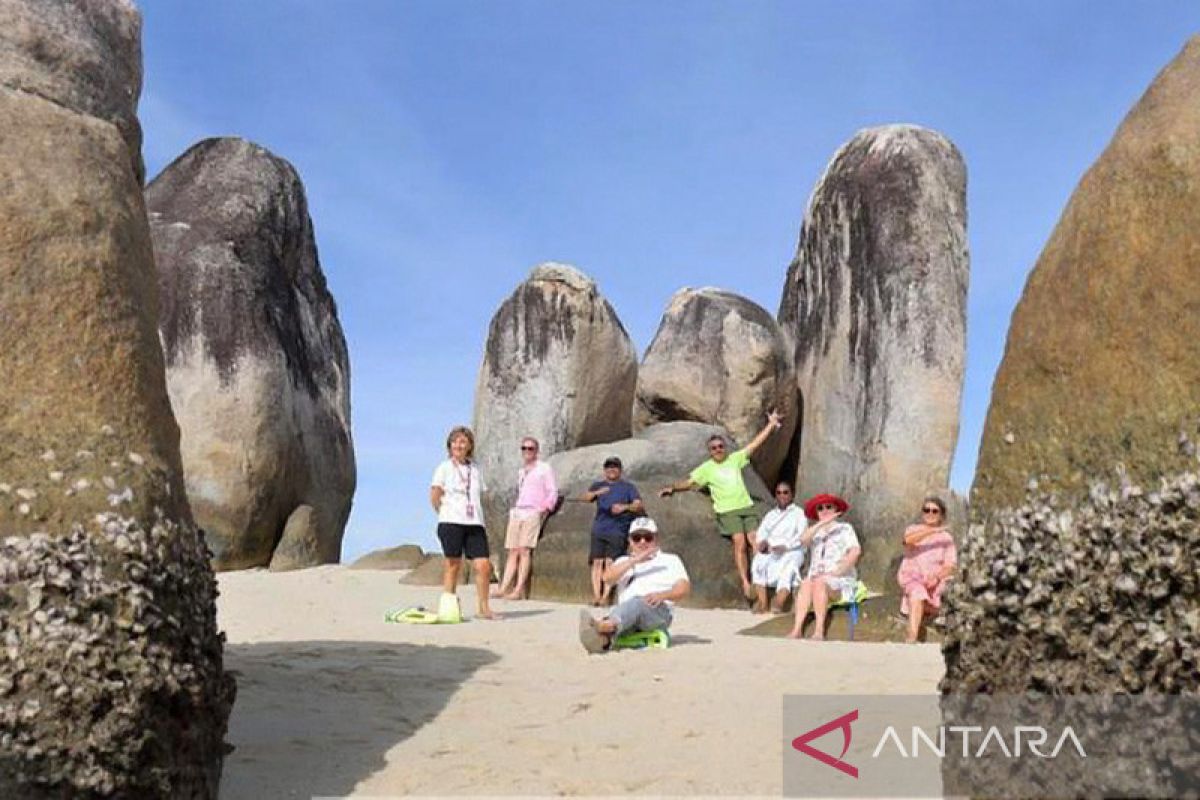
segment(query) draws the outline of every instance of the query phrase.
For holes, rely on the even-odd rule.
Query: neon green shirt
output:
[[[702,487],[707,486],[710,490],[715,514],[719,514],[752,506],[753,502],[745,485],[742,475],[742,469],[750,463],[750,459],[744,449],[733,452],[720,463],[710,459],[695,468],[689,476],[690,481]]]

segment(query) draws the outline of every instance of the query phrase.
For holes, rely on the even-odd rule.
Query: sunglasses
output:
[[[720,451],[725,449],[724,445],[720,444],[714,444],[709,446],[710,452],[715,451]]]
[[[815,507],[818,512],[823,511],[830,510],[837,511],[837,506],[833,504],[820,504]]]
[[[535,446],[521,445],[519,450],[526,451],[536,451],[537,449]]]
[[[643,533],[632,533],[629,538],[631,542],[635,543],[646,542],[650,542],[654,541],[655,537],[653,534]]]
[[[937,507],[924,507],[922,510],[923,513],[928,514],[941,514],[941,509]]]
[[[792,492],[785,490],[778,490],[774,493],[778,496],[791,496]]]

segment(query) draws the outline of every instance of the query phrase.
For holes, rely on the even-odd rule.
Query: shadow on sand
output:
[[[387,642],[298,641],[231,645],[226,648],[226,667],[236,673],[239,690],[226,739],[237,748],[226,758],[221,788],[221,797],[309,797],[313,795],[349,796],[358,782],[385,767],[385,753],[439,715],[459,687],[481,668],[496,662],[499,657],[489,650]]]

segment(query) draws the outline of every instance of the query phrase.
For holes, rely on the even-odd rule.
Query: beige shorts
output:
[[[514,510],[510,513],[505,542],[505,549],[526,548],[535,548],[539,537],[544,515],[539,513],[531,515],[518,513]]]

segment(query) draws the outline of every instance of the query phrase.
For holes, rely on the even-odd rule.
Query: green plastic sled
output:
[[[638,631],[624,634],[616,638],[613,643],[613,649],[667,649],[670,645],[670,634],[665,630],[655,630],[651,631]]]

